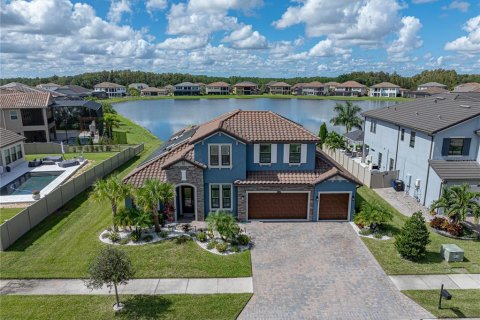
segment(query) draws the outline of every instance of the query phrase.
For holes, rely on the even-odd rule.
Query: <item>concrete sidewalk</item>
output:
[[[132,280],[126,285],[119,287],[119,294],[141,294],[145,295],[168,294],[209,294],[232,293],[253,293],[253,286],[252,277],[247,278],[218,278],[196,279],[136,279]],[[0,295],[98,295],[109,294],[109,289],[105,287],[99,290],[91,290],[86,288],[82,279],[33,279],[15,280],[0,280]]]
[[[390,278],[395,285],[399,290],[440,290],[442,283],[446,289],[480,289],[480,274],[443,274],[441,275],[408,275],[390,276]]]

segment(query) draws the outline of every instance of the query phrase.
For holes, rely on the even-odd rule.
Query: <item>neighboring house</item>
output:
[[[24,144],[25,137],[22,136],[14,132],[0,127],[0,174],[4,172],[5,168],[8,167],[12,168],[25,161],[24,156],[25,155],[23,142]]]
[[[429,82],[417,86],[417,91],[426,90],[430,88],[438,88],[447,90],[447,86],[443,84],[436,82]]]
[[[163,88],[167,90],[168,94],[169,95],[173,95],[175,90],[175,86],[171,85],[167,85]]]
[[[55,102],[51,92],[22,92],[18,93],[4,94],[0,95],[0,127],[17,133],[22,135],[26,138],[26,142],[50,142],[55,136],[55,124],[51,105]]]
[[[224,82],[214,82],[207,85],[206,86],[206,94],[209,95],[228,95],[230,92],[230,86],[228,83]]]
[[[343,135],[347,142],[348,146],[353,146],[355,149],[358,145],[359,146],[363,145],[364,138],[364,134],[363,130],[357,129],[344,134]]]
[[[147,84],[143,83],[133,83],[128,85],[128,88],[133,88],[139,91],[143,90],[144,89],[150,87]]]
[[[15,82],[11,82],[4,85],[0,86],[0,89],[2,89],[3,93],[16,93],[41,92],[48,92],[47,90],[39,88],[34,88],[21,83]]]
[[[480,83],[472,82],[468,83],[466,83],[458,85],[454,88],[453,92],[457,93],[468,92],[473,92],[480,93]]]
[[[396,97],[401,95],[401,87],[397,85],[387,82],[383,82],[378,84],[377,84],[370,87],[369,97]]]
[[[325,83],[324,83],[327,92],[331,92],[331,93],[335,91],[335,89],[341,84],[337,82],[327,82]]]
[[[146,87],[140,91],[140,94],[143,96],[164,96],[168,95],[168,93],[167,89],[163,88],[150,87]]]
[[[367,87],[366,86],[355,81],[347,81],[343,83],[338,85],[335,89],[335,95],[346,96],[362,96],[366,95],[367,91]]]
[[[109,98],[114,97],[121,97],[126,95],[126,88],[125,86],[114,83],[108,82],[103,82],[94,86],[94,91],[97,92],[105,92],[108,96]]]
[[[176,96],[180,96],[189,95],[187,96],[196,95],[200,95],[200,93],[201,89],[199,85],[194,83],[188,82],[183,82],[175,85],[174,94]]]
[[[312,96],[314,96],[325,95],[326,91],[326,86],[323,84],[317,81],[313,81],[313,82],[303,84],[301,90],[301,95]]]
[[[44,84],[40,84],[35,87],[38,88],[48,90],[54,91],[60,87],[61,87],[61,85],[53,83],[48,83]]]
[[[369,146],[369,157],[373,163],[379,166],[380,171],[399,170],[399,179],[404,180],[406,187],[406,192],[422,204],[428,207],[433,201],[438,199],[444,186],[466,183],[477,187],[480,183],[480,99],[476,98],[474,94],[452,94],[448,93],[441,96],[415,100],[375,110],[364,112],[365,120],[365,134],[364,143]]]
[[[194,83],[199,86],[200,90],[200,94],[203,95],[206,93],[206,84],[204,83]]]
[[[78,85],[65,85],[67,86],[62,86],[54,90],[55,92],[59,93],[71,98],[82,98],[90,96],[92,96],[92,90],[83,87]]]
[[[266,86],[269,94],[276,94],[289,95],[291,92],[291,85],[287,83],[283,82],[277,82],[273,81],[275,82],[269,82]]]
[[[438,87],[431,87],[429,88],[421,90],[409,91],[408,91],[404,93],[404,97],[411,98],[425,98],[441,94],[449,93],[450,92],[446,89]]]
[[[254,95],[259,93],[259,90],[258,85],[252,82],[244,81],[245,82],[240,82],[234,85],[233,88],[233,94],[238,95]]]
[[[295,95],[301,95],[302,93],[303,86],[307,83],[296,83],[296,84],[292,86],[291,91],[292,94]]]
[[[185,129],[173,136],[148,160],[135,169],[125,177],[124,182],[129,183],[138,188],[142,186],[147,179],[158,179],[175,185],[174,215],[176,221],[188,218],[202,221],[211,212],[220,210],[230,212],[242,221],[253,220],[289,220],[310,221],[327,220],[348,221],[353,219],[355,204],[356,189],[360,182],[343,169],[324,153],[316,148],[319,138],[296,123],[270,111],[246,111],[238,110],[220,116],[206,123]],[[127,206],[134,205],[131,199],[127,199]]]

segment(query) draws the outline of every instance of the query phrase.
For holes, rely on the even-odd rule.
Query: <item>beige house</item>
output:
[[[314,96],[316,96],[325,95],[326,91],[326,86],[320,82],[316,81],[311,82],[303,84],[302,88],[301,95]]]
[[[258,86],[257,84],[252,82],[244,81],[245,82],[240,82],[234,85],[233,88],[233,94],[238,95],[251,95],[258,94]]]
[[[0,174],[4,171],[7,166],[12,168],[25,161],[24,156],[25,155],[23,142],[26,138],[12,131],[0,128]]]
[[[94,92],[105,92],[108,96],[109,98],[114,97],[121,97],[126,95],[126,88],[125,86],[114,83],[108,82],[101,82],[103,83],[96,84],[94,87]]]
[[[213,95],[228,95],[230,92],[230,86],[228,83],[224,82],[214,82],[207,85],[206,86],[206,94]]]
[[[141,90],[141,96],[164,96],[168,95],[168,93],[167,89],[161,88],[151,87],[147,87]]]
[[[27,142],[50,142],[54,137],[56,133],[53,112],[51,106],[54,102],[52,94],[47,92],[23,92],[19,93],[4,94],[0,95],[0,127],[12,131],[25,137]]]
[[[367,94],[367,88],[366,86],[355,81],[347,81],[343,83],[338,85],[335,90],[335,95],[344,96],[363,96]]]
[[[271,82],[267,84],[267,87],[268,93],[273,94],[278,94],[287,95],[291,93],[291,85],[287,83],[283,82]]]

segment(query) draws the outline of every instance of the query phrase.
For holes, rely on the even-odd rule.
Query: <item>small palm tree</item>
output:
[[[165,213],[168,213],[169,211],[170,204],[174,201],[175,193],[175,188],[173,184],[169,183],[162,183],[161,188],[161,195],[160,202],[165,210]],[[162,220],[162,226],[164,223],[165,219]]]
[[[131,193],[131,189],[130,185],[123,183],[118,176],[113,175],[108,178],[96,181],[93,187],[93,192],[92,190],[91,196],[94,200],[100,203],[106,200],[110,202],[112,213],[112,222],[114,230],[118,231],[116,223],[116,216],[118,205],[121,201],[128,197]]]
[[[105,126],[104,135],[111,139],[113,138],[113,128],[119,127],[120,122],[117,116],[117,115],[110,113],[106,113],[103,118],[104,126]]]
[[[333,131],[328,133],[327,137],[325,138],[324,145],[328,148],[334,150],[341,149],[345,148],[345,141],[343,137],[337,133]]]
[[[168,183],[162,183],[161,181],[154,179],[147,179],[144,184],[141,188],[137,189],[136,195],[136,199],[139,205],[143,207],[145,211],[150,212],[153,218],[156,232],[160,232],[161,231],[159,215],[159,203],[165,205],[173,201],[174,195],[174,188],[172,184]]]
[[[353,105],[353,102],[347,101],[345,105],[340,103],[336,103],[334,110],[337,114],[337,115],[329,121],[334,125],[343,125],[346,129],[346,133],[350,132],[354,128],[362,129],[363,120],[358,114],[363,110],[357,105]]]
[[[472,214],[477,224],[480,216],[480,204],[477,202],[480,197],[480,192],[470,191],[470,187],[466,184],[458,186],[445,187],[440,198],[432,204],[431,209],[433,210],[441,208],[444,209],[445,215],[449,217],[454,224],[465,220],[468,213]]]

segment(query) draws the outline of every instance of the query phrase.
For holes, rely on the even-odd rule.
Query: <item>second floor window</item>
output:
[[[403,140],[404,142],[405,130],[406,129],[401,129],[401,138],[400,136],[402,142]]]
[[[10,113],[10,119],[13,120],[17,120],[18,118],[18,114],[16,110],[11,110]]]
[[[289,153],[289,163],[300,163],[301,161],[301,144],[290,144]]]
[[[259,159],[260,163],[268,164],[271,163],[271,144],[261,144],[259,150]]]
[[[231,165],[231,145],[227,144],[213,144],[209,145],[209,166],[214,167],[230,167]]]
[[[370,132],[372,133],[376,133],[376,126],[377,122],[375,120],[371,120],[370,125]]]
[[[411,130],[410,137],[410,141],[409,146],[412,148],[416,147],[415,146],[415,142],[416,132],[412,131]]]
[[[446,155],[451,156],[467,156],[469,155],[471,138],[450,138],[448,139],[444,139],[444,147],[445,149],[445,143],[447,143],[448,148],[446,154]],[[445,153],[444,149],[443,151],[442,153]]]

